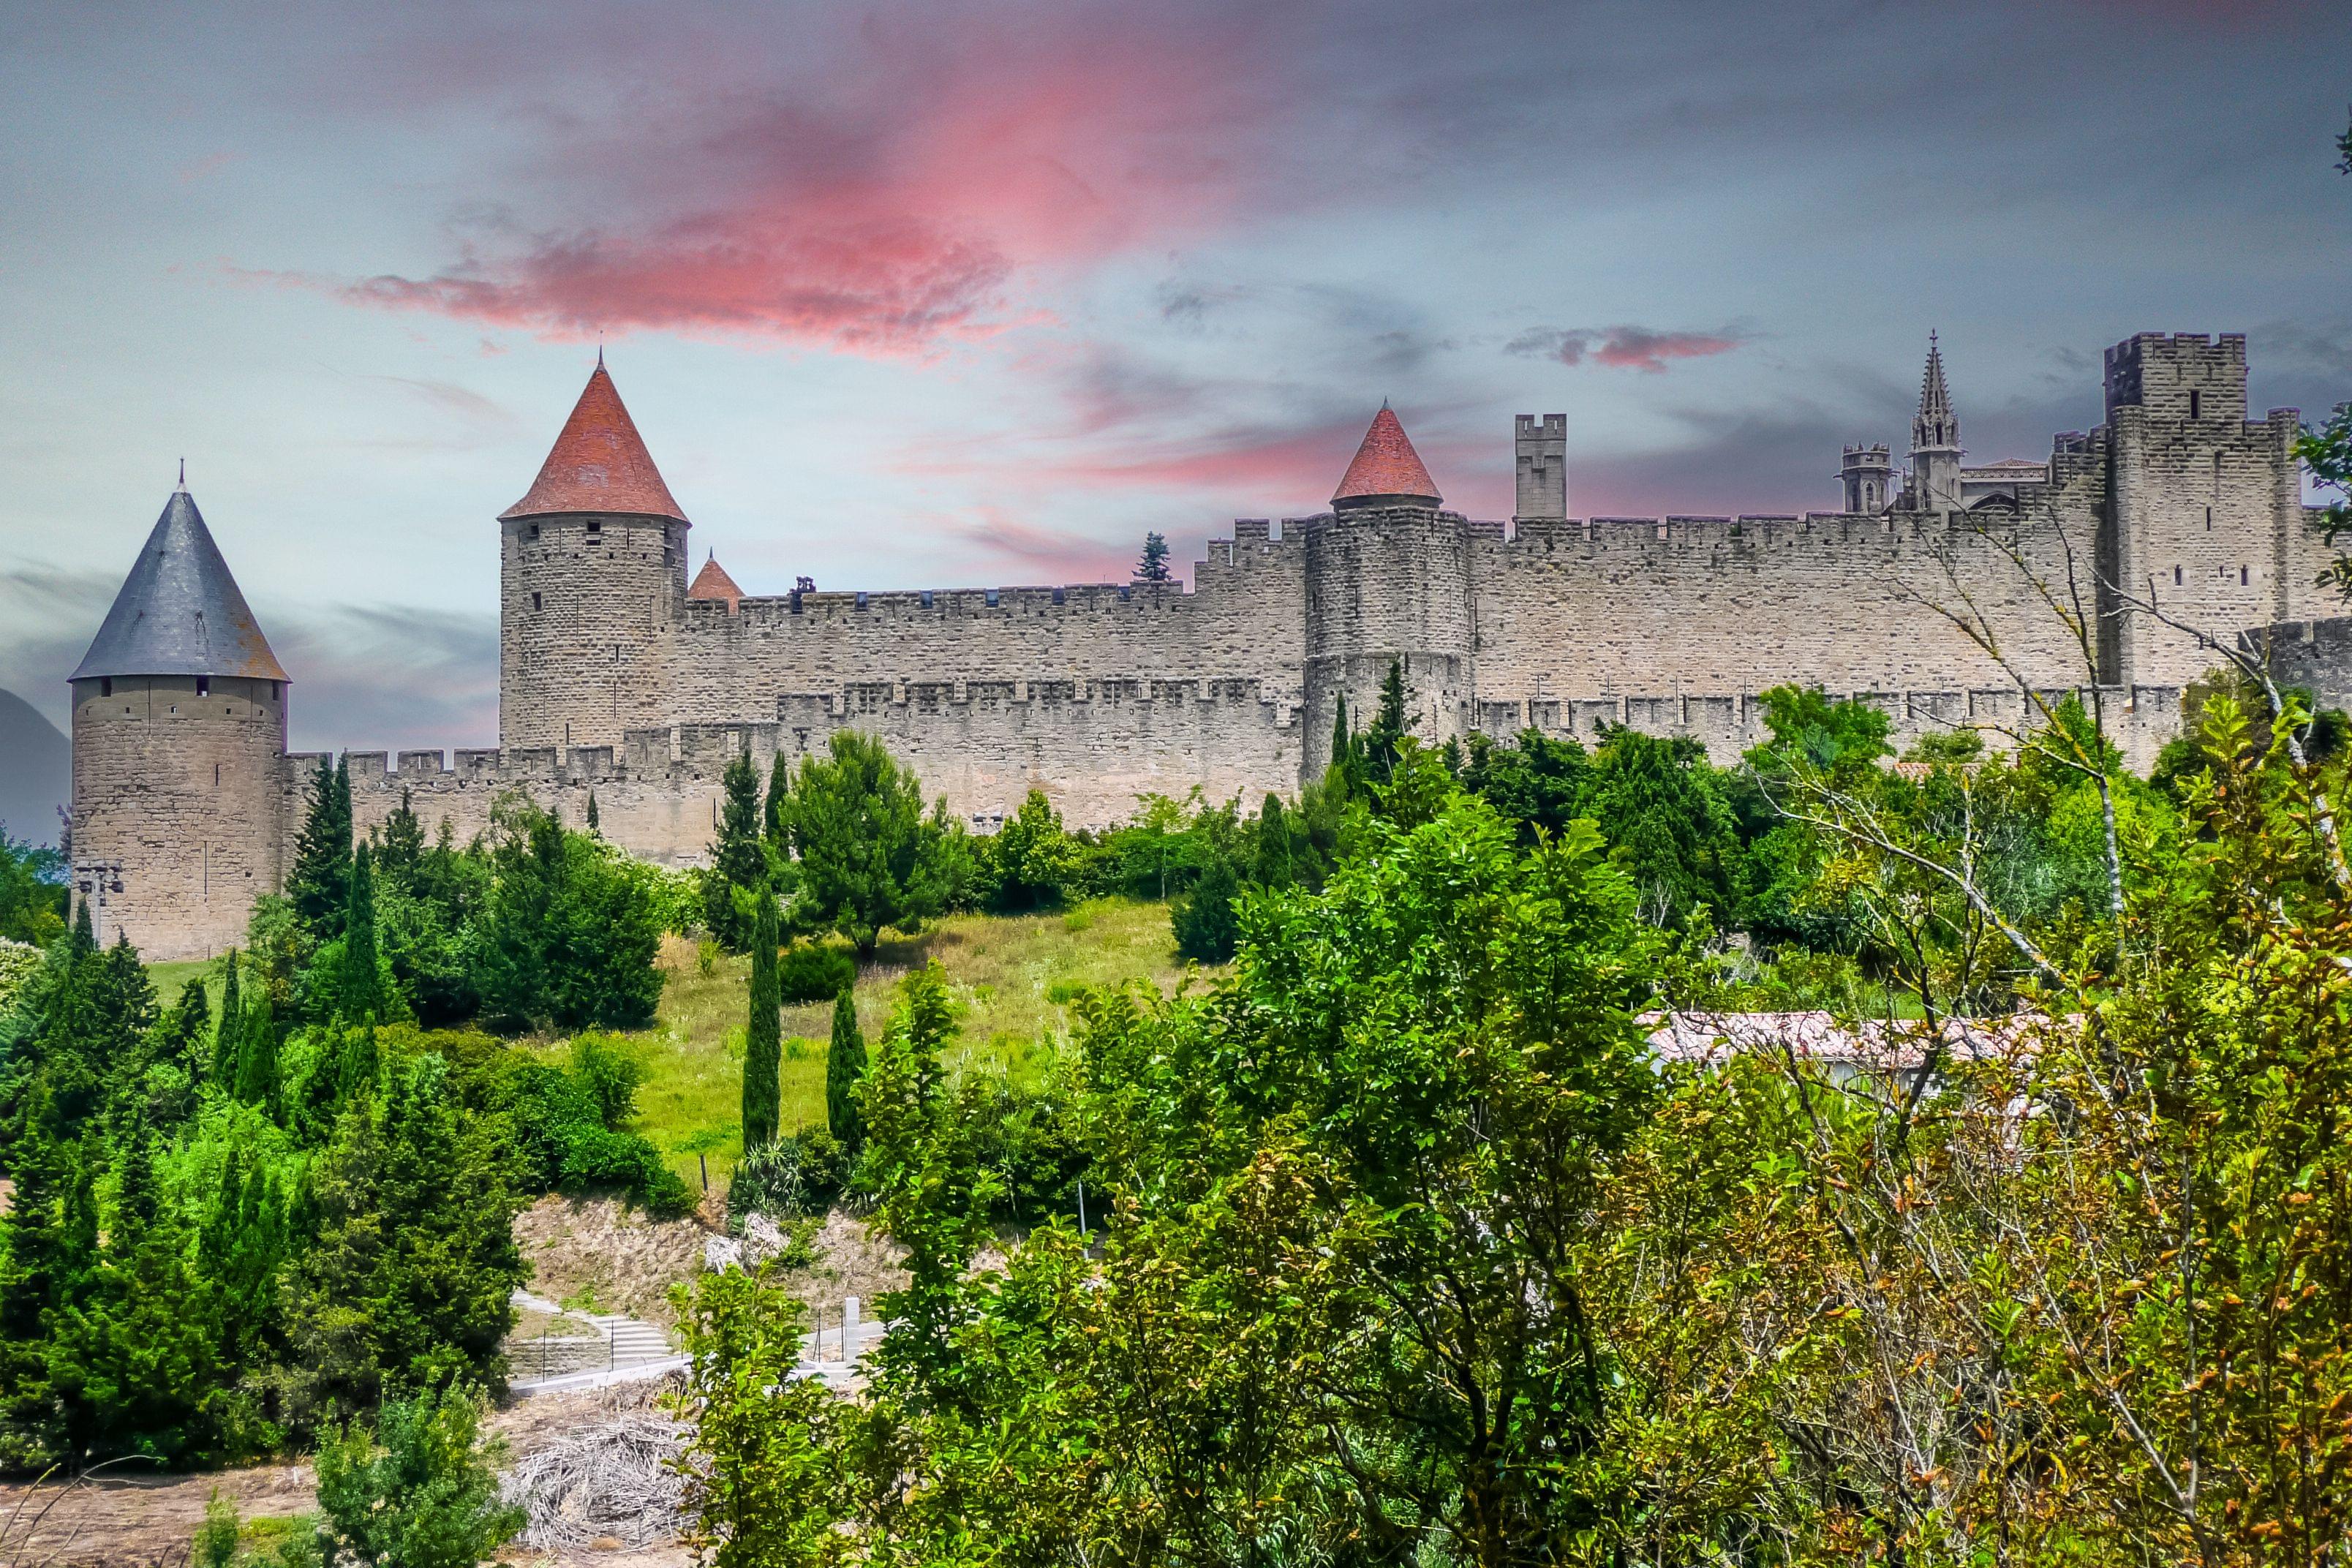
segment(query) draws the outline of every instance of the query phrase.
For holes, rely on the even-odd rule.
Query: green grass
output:
[[[1015,1073],[1038,1070],[1070,1026],[1068,1004],[1083,987],[1148,977],[1164,992],[1173,991],[1186,967],[1175,958],[1165,904],[1106,899],[1044,916],[952,916],[917,939],[885,939],[876,958],[862,967],[856,992],[860,1026],[870,1047],[887,1026],[902,976],[936,956],[962,1007],[959,1045],[950,1052],[950,1062],[1000,1063]],[[694,944],[671,938],[659,959],[667,977],[655,1028],[632,1034],[646,1068],[635,1128],[651,1140],[691,1188],[699,1189],[699,1157],[707,1157],[712,1188],[721,1189],[740,1152],[740,1034],[748,1008],[749,959],[721,955],[709,976],[698,973]],[[781,1121],[789,1131],[824,1120],[824,1064],[831,1026],[830,1003],[785,1007]],[[566,1044],[549,1042],[551,1058],[569,1051]]]
[[[1017,1074],[1038,1071],[1069,1027],[1069,1003],[1086,987],[1146,978],[1171,993],[1186,972],[1174,954],[1166,904],[1105,899],[1054,913],[1028,916],[963,915],[948,918],[918,938],[885,938],[875,959],[862,966],[856,992],[860,1025],[870,1047],[887,1027],[903,975],[936,956],[961,1005],[960,1040],[949,1062],[1001,1065]],[[711,1186],[721,1190],[740,1152],[740,1034],[748,1008],[749,959],[721,955],[709,976],[699,973],[695,943],[671,937],[657,960],[667,979],[654,1027],[628,1034],[646,1067],[634,1128],[650,1139],[692,1190],[700,1190],[701,1160],[707,1157]],[[785,1007],[781,1121],[789,1131],[824,1120],[824,1065],[831,1025],[830,1003]],[[169,1005],[188,979],[212,967],[203,961],[147,965],[160,1000]],[[569,1037],[521,1042],[551,1062],[569,1061]],[[220,982],[209,985],[216,1011]]]

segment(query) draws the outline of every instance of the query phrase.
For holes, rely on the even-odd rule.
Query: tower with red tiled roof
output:
[[[527,493],[501,514],[500,744],[506,748],[620,747],[625,730],[672,724],[667,652],[671,634],[685,614],[688,519],[666,483],[600,355],[588,381]]]
[[[1457,736],[1471,727],[1474,661],[1469,523],[1442,507],[1441,492],[1392,409],[1384,401],[1340,479],[1328,513],[1306,523],[1305,559],[1304,777],[1318,777],[1328,763],[1333,727],[1343,700],[1353,728],[1362,730],[1376,713],[1381,688],[1392,664],[1402,668],[1410,696],[1408,718],[1413,732],[1432,744]]]

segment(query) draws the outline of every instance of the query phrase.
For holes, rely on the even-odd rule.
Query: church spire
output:
[[[1950,399],[1937,333],[1931,330],[1918,411],[1915,418],[1913,450],[1959,448],[1959,425]]]

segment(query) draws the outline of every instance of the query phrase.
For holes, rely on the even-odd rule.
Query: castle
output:
[[[501,515],[499,747],[350,755],[356,820],[372,826],[410,792],[419,816],[478,832],[499,793],[520,788],[578,822],[593,791],[605,834],[634,852],[675,864],[698,859],[711,836],[726,761],[806,755],[844,727],[874,731],[982,832],[1041,786],[1075,826],[1121,819],[1145,791],[1221,799],[1293,792],[1324,767],[1338,704],[1368,713],[1391,662],[1401,662],[1429,740],[1537,729],[1589,739],[1609,723],[1696,737],[1724,760],[1761,738],[1761,691],[1794,681],[1882,704],[1904,740],[1938,727],[2017,723],[2032,688],[2073,690],[2092,679],[2070,614],[2079,596],[2116,739],[2141,767],[2178,727],[2181,689],[2216,662],[2210,651],[2107,585],[2213,637],[2326,613],[2314,580],[2326,554],[2301,498],[2294,409],[2249,420],[2244,338],[2140,334],[2106,352],[2104,425],[2056,437],[2047,461],[1969,466],[1939,346],[1931,341],[1905,471],[1883,444],[1844,448],[1840,510],[1791,516],[1568,518],[1564,416],[1516,418],[1517,513],[1507,524],[1452,512],[1393,412],[1381,407],[1326,510],[1306,518],[1239,520],[1181,582],[895,592],[742,593],[710,554],[689,582],[690,530],[601,360],[527,494]],[[155,959],[205,955],[239,941],[253,898],[281,879],[317,758],[286,752],[288,682],[184,486],[173,493],[72,682],[74,876],[110,940],[120,930]]]

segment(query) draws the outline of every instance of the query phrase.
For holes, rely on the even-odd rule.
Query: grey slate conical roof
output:
[[[288,680],[187,490],[173,492],[72,680],[119,676],[200,675]]]

